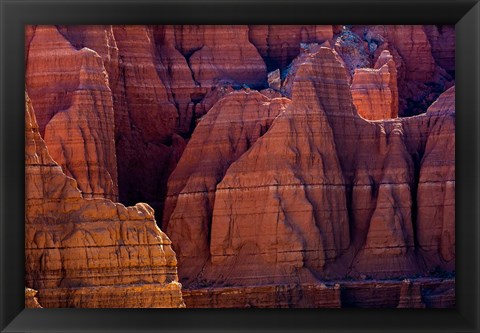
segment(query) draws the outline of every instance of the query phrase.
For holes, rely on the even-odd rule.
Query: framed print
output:
[[[365,1],[242,2],[214,1],[5,1],[1,1],[1,122],[2,330],[6,332],[29,331],[107,331],[112,330],[155,331],[329,331],[476,332],[479,328],[478,224],[479,28],[480,5],[475,1],[452,2],[438,1],[382,3]]]

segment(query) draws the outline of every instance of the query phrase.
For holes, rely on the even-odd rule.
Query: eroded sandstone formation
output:
[[[231,85],[245,85],[261,87],[266,85],[266,66],[255,46],[248,41],[249,28],[244,26],[28,26],[26,36],[27,89],[36,108],[42,135],[47,124],[60,110],[69,109],[57,116],[58,120],[49,125],[53,134],[45,138],[54,158],[68,175],[75,177],[84,196],[104,197],[132,204],[141,201],[149,202],[157,211],[162,211],[167,179],[176,164],[184,146],[184,139],[190,136],[198,119],[206,113]],[[77,134],[64,138],[69,119],[76,118],[78,112],[90,125],[79,128]],[[79,66],[85,67],[83,76],[88,82],[79,87],[80,73]],[[90,133],[98,124],[102,125],[102,131]],[[106,156],[95,156],[95,151],[102,151]],[[97,114],[106,119],[97,119]],[[86,74],[95,76],[87,79]],[[64,157],[67,151],[73,152]],[[80,99],[73,99],[78,94]]]
[[[343,308],[417,308],[451,308],[455,307],[455,279],[433,278],[419,278],[417,279],[397,281],[391,280],[354,281],[340,282],[341,288],[341,303]]]
[[[39,136],[43,136],[53,159],[41,148],[40,171],[27,161],[27,174],[35,184],[27,216],[29,267],[41,273],[27,278],[28,286],[38,289],[41,306],[109,306],[103,296],[119,306],[133,306],[129,299],[140,296],[137,306],[181,306],[171,245],[177,254],[179,275],[186,288],[186,306],[205,307],[341,307],[451,307],[454,302],[454,280],[417,280],[418,276],[451,275],[455,269],[455,106],[454,27],[431,26],[28,26],[26,30],[26,86],[39,121],[39,134],[34,134],[37,145],[44,145]],[[152,209],[144,204],[126,208],[101,197],[127,203],[148,202],[154,209],[157,220],[174,244],[156,227]],[[85,267],[92,268],[99,280],[91,285],[84,274]],[[49,211],[48,223],[34,223],[34,217]],[[46,200],[36,209],[40,192]],[[342,281],[339,289],[333,288],[334,281]],[[90,223],[74,224],[85,219]]]
[[[341,294],[340,285],[310,284],[292,284],[290,285],[263,285],[243,287],[226,287],[191,289],[193,290],[185,289],[183,291],[185,302],[187,307],[198,308],[305,308],[341,308]]]
[[[25,308],[42,308],[42,307],[38,302],[38,300],[36,296],[38,292],[38,291],[35,290],[30,288],[25,288]]]
[[[277,69],[283,69],[301,52],[301,43],[323,42],[333,38],[334,31],[334,27],[330,25],[311,25],[307,26],[295,25],[253,25],[249,27],[249,40],[257,48],[259,53],[265,60],[269,71]]]
[[[440,28],[433,26],[409,25],[379,25],[377,26],[353,26],[351,30],[364,41],[363,50],[374,63],[384,50],[388,50],[393,57],[397,70],[399,97],[399,114],[403,116],[410,116],[425,112],[428,107],[444,90],[452,85],[454,79],[455,55],[454,26],[447,26]]]
[[[76,179],[84,197],[102,197],[118,200],[117,163],[115,156],[113,102],[103,61],[99,54],[87,47],[77,51],[53,26],[39,26],[32,29],[27,37],[28,47],[26,66],[26,84],[29,95],[36,107],[38,117],[39,131],[47,144],[53,158],[62,168],[67,175]]]
[[[207,287],[183,290],[184,299],[187,307],[198,308],[210,308],[214,307],[231,308],[318,308],[449,308],[455,307],[455,280],[450,278],[420,278],[400,281],[394,280],[347,281],[343,280],[335,283],[297,284],[284,285],[280,284],[240,287]]]
[[[355,70],[351,86],[353,102],[359,115],[364,118],[370,120],[380,120],[396,118],[398,115],[398,97],[396,67],[392,57],[387,49],[378,58],[373,69],[360,68]]]
[[[417,193],[417,224],[418,232],[417,237],[419,246],[426,254],[427,262],[431,264],[447,262],[446,269],[450,271],[455,269],[455,136],[451,133],[455,133],[455,87],[453,86],[441,95],[429,108],[426,113],[432,123],[430,133],[426,141],[425,149],[420,164]]]
[[[212,216],[216,187],[231,165],[243,154],[268,130],[272,122],[284,110],[290,101],[285,98],[270,99],[256,91],[242,91],[232,93],[218,102],[199,123],[182,156],[177,166],[169,179],[169,185],[164,214],[164,225],[174,243],[177,254],[185,264],[180,268],[186,272],[183,276],[196,276],[208,258]],[[189,235],[186,241],[185,235]]]
[[[329,42],[344,60],[349,70],[359,67],[372,67],[382,50],[390,50],[398,70],[399,88],[399,115],[413,114],[425,109],[445,87],[451,86],[454,75],[454,31],[452,27],[420,26],[360,26],[342,28],[335,26],[52,26],[27,26],[26,34],[27,89],[36,106],[41,132],[57,110],[71,107],[70,111],[58,116],[59,120],[50,125],[53,135],[46,141],[52,144],[51,153],[67,174],[74,177],[85,196],[105,197],[131,204],[141,201],[149,202],[156,210],[160,218],[167,189],[166,182],[198,120],[224,95],[222,91],[232,85],[258,87],[267,85],[266,70],[280,69],[283,80],[291,71],[291,61],[300,54],[307,43]],[[64,138],[63,118],[74,119],[80,111],[86,122],[103,123],[111,132],[112,122],[110,97],[113,99],[115,155],[112,150],[111,134],[90,132],[86,129],[96,125],[84,126],[78,134]],[[89,59],[101,56],[104,66],[97,64],[98,69],[88,69],[87,73],[99,72],[94,84],[74,93],[82,95],[72,106],[71,99],[79,79],[75,69],[87,50],[91,50]],[[78,159],[62,155],[62,151],[85,150]],[[98,90],[105,90],[103,83],[106,73],[111,94],[106,92],[97,98]],[[103,121],[96,116],[104,107],[107,115]],[[90,112],[93,101],[99,112]],[[53,54],[45,50],[64,50]],[[64,73],[57,68],[72,68]],[[138,171],[137,165],[143,165],[142,172]],[[50,62],[41,54],[48,54]]]
[[[138,204],[133,207],[126,207],[106,199],[83,199],[75,180],[66,176],[59,165],[54,162],[49,153],[41,136],[29,98],[26,96],[25,126],[26,202],[25,237],[25,284],[39,291],[38,296],[39,302],[45,307],[184,307],[181,292],[181,286],[178,282],[176,266],[177,262],[168,237],[156,226],[152,210],[147,204]]]
[[[350,240],[344,183],[340,162],[335,153],[335,139],[323,108],[338,108],[353,113],[353,105],[348,105],[340,89],[349,90],[347,83],[337,91],[330,89],[336,104],[320,104],[319,99],[315,98],[317,85],[329,85],[329,81],[321,76],[336,70],[326,61],[319,65],[309,61],[296,72],[298,81],[294,84],[291,106],[275,120],[270,130],[245,154],[229,169],[217,189],[212,220],[212,231],[210,247],[212,265],[225,267],[232,279],[249,277],[252,281],[260,276],[267,280],[272,279],[276,282],[304,275],[308,282],[310,278],[309,264],[313,271],[322,271],[326,262],[333,260],[348,248]],[[321,59],[334,54],[325,52]],[[255,220],[255,227],[251,228],[251,220]]]
[[[292,102],[273,122],[269,130],[230,166],[219,149],[222,159],[214,159],[205,154],[206,145],[197,142],[210,139],[213,130],[195,132],[182,157],[203,156],[209,167],[201,167],[193,161],[188,163],[202,179],[213,166],[227,171],[208,187],[208,204],[202,203],[204,195],[192,190],[184,194],[189,206],[177,202],[167,230],[174,238],[180,252],[195,243],[200,234],[210,234],[208,226],[211,220],[210,243],[206,241],[188,256],[210,258],[206,265],[204,260],[192,262],[180,255],[180,262],[185,260],[188,273],[181,277],[204,279],[219,283],[250,284],[255,282],[278,283],[296,279],[307,282],[316,277],[329,278],[364,275],[380,278],[406,276],[417,273],[424,274],[438,266],[446,270],[452,270],[454,243],[452,205],[454,198],[451,192],[454,146],[444,146],[443,142],[454,145],[454,108],[451,102],[453,88],[443,94],[426,114],[410,118],[400,118],[374,123],[366,121],[357,115],[350,89],[348,76],[342,63],[329,47],[320,47],[317,52],[308,54],[296,72],[292,92]],[[219,135],[214,137],[217,149],[239,141]],[[173,187],[178,181],[177,174],[183,167],[182,159],[169,180]],[[192,230],[195,218],[201,218],[204,228]],[[436,172],[428,171],[430,160],[435,161]],[[444,223],[432,216],[445,215]],[[425,178],[424,174],[434,174],[436,179]],[[423,188],[429,188],[429,195],[423,194]],[[450,250],[442,252],[442,244]],[[205,186],[204,179],[198,185]],[[430,230],[434,224],[435,234]]]
[[[455,77],[455,30],[454,26],[444,25],[445,26],[433,25],[424,25],[423,28],[428,38],[431,45],[432,53],[436,63],[440,66],[444,68],[452,77]]]

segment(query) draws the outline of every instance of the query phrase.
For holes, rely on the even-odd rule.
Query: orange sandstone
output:
[[[63,173],[61,167],[52,160],[40,134],[29,98],[26,95],[25,126],[26,202],[25,225],[25,282],[27,286],[38,290],[38,301],[44,307],[184,307],[181,292],[181,286],[177,281],[176,258],[169,239],[156,225],[153,216],[153,211],[148,205],[140,203],[133,207],[126,207],[106,199],[84,199],[76,185],[76,181]]]
[[[355,70],[353,77],[351,88],[353,101],[360,116],[369,120],[379,120],[395,118],[398,116],[398,100],[397,79],[395,63],[388,50],[385,50],[377,60],[374,69],[368,69],[364,68]]]

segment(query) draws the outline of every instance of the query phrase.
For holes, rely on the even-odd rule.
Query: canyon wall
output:
[[[53,195],[42,193],[50,209],[61,201],[61,208],[48,226],[27,221],[34,233],[57,235],[28,239],[27,250],[32,252],[32,272],[42,256],[41,277],[28,276],[27,286],[37,289],[41,306],[102,306],[102,301],[88,297],[89,287],[104,296],[120,284],[111,304],[135,305],[115,298],[122,293],[141,293],[138,306],[182,306],[177,280],[175,250],[180,281],[187,289],[186,306],[244,307],[323,306],[327,307],[356,306],[370,282],[320,288],[318,283],[350,280],[399,279],[455,274],[455,59],[454,26],[29,26],[26,30],[26,87],[38,121],[38,136],[42,136],[51,155],[46,168],[36,174],[46,185],[69,182]],[[429,289],[414,281],[394,286],[395,307],[451,306],[451,284],[445,301],[428,301]],[[84,250],[83,258],[77,255],[68,268],[69,279],[60,280],[58,258],[69,258],[72,248]],[[92,264],[100,284],[88,286],[82,271]],[[122,245],[138,249],[127,257],[112,248]],[[76,245],[63,240],[78,234],[87,239]],[[90,220],[75,234],[75,221]],[[120,275],[114,278],[103,278],[107,271]],[[227,300],[230,292],[240,296],[235,300]],[[168,296],[145,296],[166,291]],[[168,236],[159,231],[152,215]],[[94,268],[96,261],[107,266]],[[127,208],[112,201],[135,206]]]
[[[399,97],[399,114],[403,116],[410,116],[425,112],[429,105],[445,90],[454,84],[455,72],[455,31],[454,26],[389,25],[388,25],[381,25],[377,26],[353,26],[351,30],[361,39],[361,48],[373,64],[384,50],[388,50],[393,57],[397,70]]]
[[[76,179],[84,197],[103,197],[118,201],[117,164],[115,154],[113,101],[102,59],[96,52],[86,48],[77,51],[59,32],[54,26],[40,26],[30,30],[26,68],[26,84],[29,94],[37,110],[39,131],[49,148],[51,154],[67,175]]]
[[[203,120],[189,143],[176,170],[182,170],[184,162],[196,172],[195,181],[213,167],[226,170],[213,185],[208,185],[208,205],[196,189],[183,194],[172,193],[178,200],[166,230],[175,238],[174,247],[182,251],[193,245],[186,258],[180,254],[179,260],[185,262],[186,272],[180,275],[188,285],[193,277],[219,285],[225,284],[286,283],[295,280],[308,283],[319,277],[326,279],[365,275],[374,278],[391,278],[424,274],[436,268],[452,271],[454,264],[454,141],[454,87],[441,95],[427,113],[415,117],[369,122],[358,116],[353,102],[348,78],[342,64],[330,48],[322,47],[309,55],[296,71],[290,104],[274,120],[266,133],[253,142],[252,146],[231,164],[219,148],[237,153],[235,131],[229,131],[230,136],[222,136],[218,130],[201,131],[202,125],[209,126],[207,117]],[[219,133],[214,138],[220,158],[214,158],[205,150],[210,144],[198,144],[212,137],[212,133]],[[203,246],[196,246],[199,235],[209,235],[211,239],[204,239]],[[180,176],[174,171],[169,182],[173,186]],[[191,229],[200,217],[202,228]],[[186,159],[190,155],[203,157],[199,161]],[[213,107],[211,116],[215,118],[218,111]],[[205,181],[199,181],[197,186],[205,186]],[[378,100],[372,98],[370,102],[373,106]],[[379,107],[380,117],[386,111]],[[179,200],[188,200],[188,206]],[[209,163],[208,168],[199,163]],[[224,107],[231,112],[234,108]]]
[[[177,262],[168,237],[156,226],[152,210],[147,204],[138,204],[133,207],[126,207],[106,199],[84,199],[76,185],[76,181],[63,173],[61,168],[50,156],[44,141],[41,137],[30,99],[26,95],[25,126],[25,165],[26,198],[25,227],[25,284],[38,291],[37,297],[40,304],[45,307],[184,307],[176,266]],[[30,289],[26,289],[27,306],[31,306],[34,293]]]
[[[397,76],[396,66],[394,61],[388,50],[384,50],[377,60],[373,69],[367,68],[355,69],[353,77],[351,87],[353,101],[359,115],[364,118],[370,120],[380,120],[398,118],[398,99]]]
[[[284,284],[230,287],[208,287],[192,289],[183,289],[183,295],[187,307],[198,308],[263,308],[267,307],[284,308],[451,308],[455,307],[455,280],[450,278],[423,278],[411,280],[367,281],[339,281],[335,283],[297,284]]]
[[[156,209],[157,218],[161,221],[168,177],[174,168],[199,119],[233,86],[237,90],[243,85],[259,89],[267,86],[267,70],[280,69],[282,77],[289,76],[293,61],[307,44],[329,42],[352,72],[359,67],[373,67],[383,50],[389,50],[395,64],[398,78],[398,115],[410,115],[425,112],[427,108],[454,81],[454,28],[447,26],[274,26],[27,26],[26,31],[26,87],[37,111],[40,130],[50,148],[52,156],[62,167],[66,174],[75,178],[84,196],[108,198],[130,204],[142,201],[148,202]],[[397,95],[390,82],[393,110]],[[83,119],[77,127],[68,123],[77,118]],[[371,93],[386,86],[379,83]]]
[[[146,200],[160,213],[163,209],[163,199],[166,193],[166,183],[198,118],[204,115],[229,86],[245,84],[262,87],[266,81],[266,66],[256,48],[248,40],[248,26],[174,26],[29,26],[26,30],[26,87],[38,114],[40,131],[52,151],[52,156],[62,167],[66,174],[75,178],[84,196],[104,197],[130,204]],[[83,118],[84,125],[73,126],[69,120]]]

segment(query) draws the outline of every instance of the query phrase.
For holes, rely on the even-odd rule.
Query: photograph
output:
[[[343,308],[409,308],[456,308],[456,212],[455,25],[234,25],[24,25],[25,103],[25,308]]]

